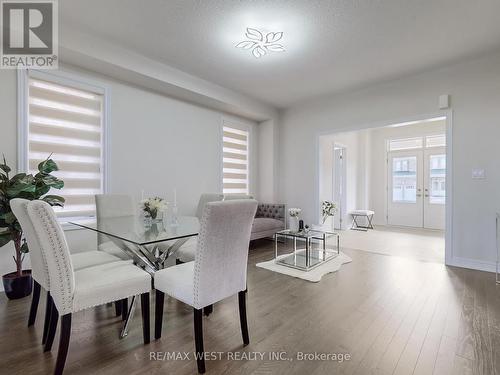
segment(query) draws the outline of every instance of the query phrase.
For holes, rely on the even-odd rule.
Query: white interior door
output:
[[[337,203],[338,207],[338,211],[334,218],[334,229],[343,229],[344,219],[346,212],[346,168],[346,149],[343,147],[334,146],[334,162],[333,185],[333,201]]]
[[[422,150],[409,150],[407,151],[393,151],[388,154],[388,195],[387,220],[389,225],[419,227],[423,227],[423,196],[422,192],[423,176],[423,154]]]
[[[445,230],[445,210],[446,188],[446,150],[443,146],[437,148],[432,148],[424,150],[424,222],[423,227],[431,229],[436,229]]]

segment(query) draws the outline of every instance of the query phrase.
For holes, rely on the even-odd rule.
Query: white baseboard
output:
[[[467,258],[459,257],[453,257],[451,261],[448,265],[453,266],[481,271],[492,272],[494,273],[496,270],[496,262],[485,261]]]

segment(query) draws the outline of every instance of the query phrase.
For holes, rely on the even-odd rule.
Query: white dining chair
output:
[[[128,195],[116,194],[99,194],[95,196],[97,225],[99,225],[100,221],[104,219],[128,216],[134,216],[137,212],[137,208],[132,197]],[[97,235],[98,249],[106,252],[122,259],[130,259],[130,257],[105,235],[100,233]]]
[[[199,373],[205,373],[202,320],[202,309],[238,293],[241,330],[244,344],[249,344],[249,339],[246,312],[246,286],[248,254],[251,229],[257,206],[257,200],[235,200],[228,202],[210,202],[205,205],[200,225],[200,231],[195,261],[178,265],[158,271],[154,274],[154,284],[156,291],[155,324],[155,340],[161,337],[163,315],[164,293],[193,307],[194,311],[194,322],[195,344],[198,369]]]
[[[27,211],[29,200],[19,198],[15,198],[10,201],[11,208],[22,229],[28,245],[32,269],[33,287],[33,292],[28,321],[28,326],[34,325],[36,319],[40,295],[42,287],[47,292],[46,305],[46,309],[42,339],[42,344],[46,343],[48,332],[52,300],[50,294],[50,281],[48,273],[47,263],[43,255],[30,218]],[[97,265],[121,261],[121,259],[100,251],[86,251],[70,255],[75,272],[76,271]],[[51,350],[47,346],[46,350]]]
[[[35,234],[39,242],[41,252],[47,263],[51,295],[54,303],[51,314],[50,330],[60,314],[61,318],[60,338],[55,370],[56,375],[63,373],[69,346],[71,329],[72,314],[82,310],[120,300],[137,295],[141,295],[141,300],[144,344],[149,343],[150,339],[149,314],[149,294],[151,287],[151,278],[148,273],[128,262],[116,262],[85,268],[75,272],[64,233],[52,208],[45,202],[38,200],[27,203],[28,214],[33,225]]]
[[[197,237],[191,237],[177,250],[176,255],[177,264],[189,262],[194,261],[197,245]],[[215,193],[203,193],[200,197],[197,208],[196,213],[197,218],[201,221],[202,216],[205,205],[210,202],[221,201],[223,200],[224,196],[223,194]]]

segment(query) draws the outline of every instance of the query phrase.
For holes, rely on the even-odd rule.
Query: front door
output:
[[[423,196],[422,192],[423,176],[423,154],[421,150],[406,150],[404,151],[393,151],[388,154],[388,206],[387,219],[389,225],[419,227],[423,227]]]
[[[424,228],[445,230],[445,209],[446,187],[446,151],[444,147],[425,149],[424,154]]]

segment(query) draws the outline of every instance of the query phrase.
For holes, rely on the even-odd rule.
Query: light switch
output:
[[[476,168],[472,169],[472,179],[485,179],[485,170],[483,169]]]

